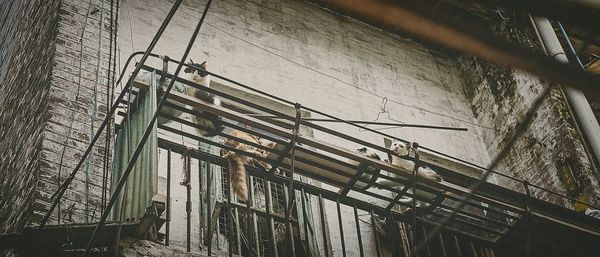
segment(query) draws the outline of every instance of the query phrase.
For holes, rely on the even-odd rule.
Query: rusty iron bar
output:
[[[172,152],[170,148],[168,149],[167,150],[167,176],[166,180],[167,182],[166,189],[167,193],[166,206],[166,214],[165,235],[165,245],[168,246],[170,242],[170,232],[171,210],[171,160],[171,156]]]
[[[290,220],[291,213],[293,209],[296,197],[295,198],[294,181],[295,168],[296,152],[296,142],[298,138],[300,125],[302,119],[301,114],[301,106],[298,102],[295,105],[295,110],[296,114],[294,127],[293,132],[293,136],[290,142],[291,150],[291,157],[290,170],[288,181],[288,202],[284,204],[286,204],[285,212],[286,216],[286,236],[287,240],[289,240],[285,247],[285,255],[288,256],[288,249],[291,248],[291,256],[296,256],[293,232],[293,229],[291,225]]]

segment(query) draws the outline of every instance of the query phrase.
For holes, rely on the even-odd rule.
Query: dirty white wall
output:
[[[213,3],[190,56],[197,62],[208,60],[209,70],[267,92],[346,119],[374,120],[381,108],[384,96],[388,99],[387,108],[392,119],[408,123],[464,127],[468,128],[468,132],[399,128],[383,131],[482,165],[489,163],[487,152],[469,104],[463,93],[462,81],[452,60],[432,51],[417,43],[390,34],[347,18],[335,15],[311,4],[300,1],[251,1],[221,0]],[[144,50],[172,5],[172,0],[124,0],[121,4],[119,35],[119,49],[121,66],[133,51]],[[179,59],[201,14],[205,1],[185,1],[155,48],[155,53]],[[343,212],[348,227],[344,227],[348,256],[358,256],[352,210],[344,207]],[[339,124],[326,124],[329,128],[383,145],[383,137]],[[336,256],[341,256],[335,204],[327,203],[332,245]],[[373,253],[374,245],[367,215],[361,225],[366,253]],[[328,135],[316,133],[317,138],[352,149],[356,146]],[[162,67],[159,60],[149,62],[156,67]],[[381,122],[393,122],[382,115]]]

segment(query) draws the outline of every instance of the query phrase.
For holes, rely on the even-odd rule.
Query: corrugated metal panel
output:
[[[113,220],[136,220],[144,216],[145,208],[151,204],[152,198],[158,191],[158,150],[157,123],[152,126],[152,132],[150,136],[147,140],[139,157],[131,173],[124,189],[116,203],[113,209]],[[114,169],[112,185],[116,184],[131,157],[136,146],[140,141],[146,127],[149,123],[157,108],[157,82],[155,73],[151,73],[151,90],[145,93],[139,104],[137,111],[131,115],[130,121],[125,123],[123,128],[119,131],[115,144]]]

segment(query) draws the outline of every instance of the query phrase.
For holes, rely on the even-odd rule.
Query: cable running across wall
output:
[[[429,110],[427,109],[408,104],[402,102],[386,96],[378,94],[366,89],[348,82],[322,71],[313,68],[291,59],[264,47],[229,32],[210,22],[206,22],[207,25],[221,32],[239,40],[262,50],[294,64],[298,66],[312,71],[319,74],[335,80],[343,84],[364,92],[372,96],[378,97],[382,100],[387,98],[390,102],[431,114],[440,116],[477,127],[494,131],[508,133],[509,131],[502,130],[489,126],[483,125],[464,119],[459,118],[446,114]],[[180,11],[190,16],[196,18],[196,17],[185,10]],[[376,130],[389,129],[387,128],[380,128]]]
[[[83,51],[83,38],[87,24],[88,18],[91,11],[91,0],[89,0],[84,21],[81,29],[82,29],[79,40],[80,49],[79,50],[78,80],[76,93],[75,98],[75,104],[73,107],[69,125],[63,146],[59,161],[58,180],[58,184],[62,183],[62,170],[64,158],[65,153],[68,141],[70,137],[75,117],[75,113],[77,112],[77,107],[79,107],[79,98],[82,81],[82,73]],[[58,203],[57,223],[60,224],[61,218],[60,219],[61,208],[60,199]]]
[[[98,37],[98,41],[96,67],[96,71],[94,83],[93,100],[93,113],[91,118],[90,131],[90,139],[95,133],[94,129],[94,125],[96,120],[98,103],[97,101],[98,97],[98,86],[100,78],[100,62],[101,56],[102,38],[103,24],[104,4],[104,0],[101,0],[100,16],[98,29],[99,29]],[[90,200],[89,196],[90,192],[90,179],[89,175],[90,163],[90,159],[94,159],[94,155],[92,155],[87,158],[85,170],[85,209],[86,213],[85,217],[86,223],[90,222],[89,206]],[[93,12],[95,12],[98,10],[97,6]],[[108,91],[106,96],[108,98]]]

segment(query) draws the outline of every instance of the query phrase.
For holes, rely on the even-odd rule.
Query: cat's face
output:
[[[390,148],[390,150],[397,154],[399,156],[408,156],[410,151],[410,145],[405,143],[401,141],[394,140],[391,145]]]
[[[186,63],[194,67],[186,67],[184,70],[185,73],[190,75],[193,79],[198,80],[207,76],[208,76],[208,73],[206,72],[207,68],[207,61],[205,61],[200,64],[196,63],[191,59]]]

